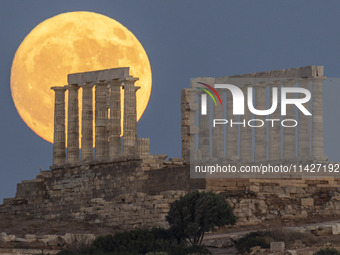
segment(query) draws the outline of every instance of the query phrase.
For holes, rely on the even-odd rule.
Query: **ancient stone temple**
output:
[[[250,162],[255,161],[273,161],[299,159],[326,160],[327,158],[324,153],[323,95],[322,81],[326,78],[323,75],[323,66],[307,66],[305,67],[295,68],[214,78],[208,77],[199,77],[191,80],[191,88],[182,89],[182,156],[184,160],[190,161],[190,151],[195,143],[195,137],[198,137],[198,147],[192,151],[197,159],[202,158],[225,158],[230,161]],[[311,106],[309,101],[303,105],[308,109],[311,109],[312,115],[310,124],[310,116],[303,115],[301,111],[297,112],[293,105],[287,105],[286,119],[297,119],[300,124],[293,128],[284,128],[279,125],[274,125],[269,128],[270,122],[258,128],[253,128],[246,125],[239,129],[239,125],[232,126],[228,125],[225,131],[223,126],[209,127],[209,115],[203,115],[199,106],[203,91],[196,88],[200,86],[199,82],[203,82],[212,86],[216,84],[224,84],[232,82],[246,94],[247,88],[252,86],[255,97],[255,105],[257,109],[266,109],[266,89],[269,89],[270,96],[273,88],[294,87],[301,87],[312,91]],[[223,119],[225,114],[230,121],[237,122],[237,116],[233,115],[233,98],[231,93],[221,89],[216,89],[221,98],[225,98],[227,102],[223,102],[223,108],[218,104],[209,109],[209,103],[207,111],[212,111],[213,119]],[[281,122],[280,106],[281,102],[278,99],[278,106],[270,118]],[[249,110],[245,107],[244,119],[248,121],[252,116]],[[264,120],[266,116],[256,116],[256,119]],[[210,142],[210,132],[213,136]],[[225,144],[223,139],[226,135]]]
[[[259,109],[265,107],[264,89],[270,87],[278,80],[273,80],[269,83],[268,78],[277,77],[282,78],[280,86],[299,86],[312,89],[312,121],[308,122],[304,116],[298,116],[300,124],[297,128],[289,131],[273,130],[261,128],[255,132],[246,128],[241,132],[227,127],[225,141],[219,138],[224,133],[224,129],[215,129],[210,142],[210,128],[203,114],[196,122],[200,96],[197,97],[196,81],[204,82],[208,84],[225,83],[231,77],[211,78],[199,78],[192,80],[191,88],[182,89],[181,112],[182,151],[183,158],[171,158],[166,160],[167,155],[149,155],[149,138],[137,138],[136,101],[136,77],[129,76],[129,68],[119,68],[72,74],[68,75],[68,84],[63,87],[53,87],[55,98],[53,164],[50,170],[42,171],[32,180],[23,181],[18,184],[15,198],[4,199],[4,204],[0,206],[0,214],[23,215],[27,217],[74,222],[83,222],[100,226],[111,226],[113,231],[136,228],[147,228],[155,226],[167,227],[166,217],[171,203],[186,193],[197,189],[224,193],[238,218],[238,225],[249,225],[268,220],[283,220],[307,218],[316,213],[323,216],[340,214],[339,179],[334,177],[310,178],[302,176],[290,179],[243,178],[205,179],[194,179],[190,177],[190,146],[197,141],[197,148],[193,149],[196,156],[208,155],[216,158],[223,157],[230,161],[240,161],[245,162],[266,160],[280,163],[288,158],[305,158],[324,161],[322,88],[323,70],[321,66],[304,67],[235,76],[245,78],[257,78],[258,84],[238,84],[242,90],[251,85],[256,91],[255,102]],[[230,95],[226,95],[227,102],[223,108],[208,108],[216,118],[223,118],[225,110],[229,116],[232,103]],[[82,128],[79,132],[78,92],[80,89],[82,94]],[[124,95],[124,122],[121,128],[120,90],[122,86]],[[65,114],[65,94],[68,90],[68,115]],[[293,116],[292,110],[288,108],[287,116]],[[79,151],[79,137],[83,147]],[[211,142],[217,146],[211,151]],[[297,134],[298,138],[296,143],[292,143]],[[93,149],[94,132],[95,134],[95,148]],[[124,128],[122,143],[120,136]],[[69,127],[65,131],[66,120]],[[93,109],[96,114],[93,121]]]
[[[51,87],[55,94],[54,132],[53,155],[53,167],[55,168],[66,164],[77,164],[80,162],[99,162],[116,160],[122,157],[135,157],[149,154],[149,139],[143,138],[137,138],[136,92],[140,88],[135,86],[135,82],[139,79],[129,75],[129,68],[115,68],[81,73],[68,74],[68,85],[61,87]],[[124,123],[123,150],[121,143],[121,95],[119,94],[122,86],[124,93]],[[82,125],[81,133],[79,133],[79,125],[78,90],[82,90]],[[68,91],[68,114],[67,119],[68,127],[66,133],[65,126],[65,92]],[[93,97],[95,98],[95,133],[93,129]],[[81,154],[79,148],[79,137],[81,137]],[[93,154],[93,143],[95,137],[95,146]],[[67,133],[67,149],[65,148],[66,140]],[[95,87],[95,93],[93,94],[93,87]]]

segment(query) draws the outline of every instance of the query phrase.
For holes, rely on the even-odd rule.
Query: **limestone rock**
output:
[[[340,233],[340,223],[335,223],[333,224],[332,225],[332,234],[335,235],[339,235]]]
[[[255,247],[251,247],[250,250],[250,254],[254,254],[260,251],[261,250],[261,246],[253,246]]]
[[[94,234],[76,234],[75,236],[75,240],[80,243],[89,244],[91,244],[95,239],[96,238]]]
[[[312,198],[301,198],[301,206],[306,207],[310,207],[314,206],[314,199]]]
[[[285,243],[283,242],[271,242],[270,245],[270,251],[273,252],[284,252],[285,250]]]
[[[40,239],[38,240],[42,242],[43,242],[46,247],[46,245],[53,246],[57,246],[58,244],[58,237],[60,236],[56,235],[45,235]]]
[[[75,242],[76,238],[74,234],[68,233],[66,233],[63,237],[64,241],[65,239],[66,244],[73,244],[71,243]]]
[[[28,241],[24,238],[19,238],[17,237],[15,241],[18,242],[27,243]]]
[[[5,243],[10,242],[11,242],[11,238],[6,234],[8,233],[2,232],[0,235],[0,241],[3,242],[7,242]]]
[[[293,213],[293,209],[291,205],[286,205],[285,208],[285,212],[288,214],[292,214]]]
[[[27,234],[26,233],[25,238],[27,241],[28,242],[36,242],[37,238],[35,234]]]
[[[8,235],[9,239],[11,242],[16,241],[16,236],[14,235],[9,235],[9,237]]]

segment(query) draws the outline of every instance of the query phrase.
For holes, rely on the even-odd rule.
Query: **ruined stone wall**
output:
[[[168,227],[165,218],[172,202],[189,191],[198,189],[224,193],[238,218],[238,225],[252,225],[268,220],[285,220],[309,219],[320,216],[324,217],[340,215],[340,180],[332,177],[326,177],[318,180],[305,178],[283,179],[190,179],[189,165],[177,160],[164,161],[164,158],[152,156],[151,158],[118,161],[109,163],[93,164],[55,169],[41,172],[35,179],[18,184],[16,197],[11,199],[5,199],[4,204],[0,206],[0,213],[6,214],[25,215],[50,220],[63,220],[85,222],[102,226],[112,226],[114,230],[137,228],[146,228],[155,226]]]
[[[315,179],[309,178],[291,179],[207,179],[206,189],[220,193],[225,193],[227,200],[234,210],[234,212],[238,217],[238,225],[253,225],[268,220],[278,220],[283,221],[304,219],[335,217],[340,215],[340,180],[333,177],[327,177]]]
[[[115,230],[159,226],[166,227],[165,217],[169,209],[170,203],[177,199],[188,191],[205,188],[205,180],[190,181],[189,168],[182,163],[168,161],[162,166],[163,159],[151,159],[117,161],[112,163],[60,168],[41,172],[35,180],[24,181],[18,185],[16,197],[12,199],[4,199],[4,205],[0,206],[0,213],[34,216],[36,218],[88,222],[92,224],[100,224],[114,227]]]

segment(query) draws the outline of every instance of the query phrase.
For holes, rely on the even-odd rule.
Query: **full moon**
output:
[[[137,120],[139,120],[147,106],[151,94],[152,80],[151,69],[148,57],[140,42],[128,29],[118,22],[106,16],[91,12],[70,12],[57,15],[44,21],[35,27],[25,38],[17,50],[14,57],[11,70],[11,92],[16,109],[23,120],[35,133],[47,141],[53,143],[54,99],[54,93],[49,87],[67,85],[67,74],[121,67],[130,67],[130,74],[140,79],[134,84],[141,87],[137,92]],[[79,90],[79,105],[80,131],[81,129],[81,90]],[[123,93],[121,93],[122,121],[123,119]]]

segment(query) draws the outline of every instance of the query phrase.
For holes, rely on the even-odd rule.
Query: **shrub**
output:
[[[216,194],[212,192],[202,192],[196,191],[187,194],[171,204],[170,210],[166,218],[169,223],[171,232],[177,237],[178,241],[183,241],[188,240],[191,245],[197,245],[201,244],[205,232],[211,231],[216,226],[218,227],[230,224],[233,225],[236,221],[236,217],[233,213],[232,209],[221,194]]]
[[[101,236],[95,239],[90,247],[86,249],[80,251],[76,251],[66,250],[59,252],[58,255],[77,255],[94,254],[99,255],[103,254],[118,255],[126,255],[145,254],[149,252],[159,252],[166,251],[170,245],[172,239],[173,241],[174,239],[168,231],[163,229],[157,228],[149,230],[133,230],[129,231],[119,232],[114,235]]]
[[[211,254],[206,248],[199,246],[192,246],[188,247],[185,243],[179,243],[169,231],[162,229],[157,228],[150,230],[135,230],[116,233],[115,235],[102,236],[97,238],[88,249],[79,251],[64,250],[58,253],[58,255],[93,255],[91,254],[100,255],[137,255],[141,254],[156,255],[173,255],[202,254]]]
[[[252,232],[243,237],[239,239],[236,245],[236,247],[239,251],[243,253],[247,251],[248,252],[250,252],[250,248],[254,247],[255,246],[259,246],[262,248],[269,248],[270,246],[270,244],[267,239],[268,239],[268,233],[266,232]]]
[[[170,233],[166,230],[158,228],[155,228],[150,230],[138,230],[126,231],[117,233],[113,236],[109,235],[102,237],[98,237],[93,243],[89,249],[89,252],[101,251],[105,253],[122,253],[141,254],[145,254],[149,252],[161,252],[167,250],[170,245],[172,239],[174,239]]]
[[[313,254],[316,255],[340,255],[340,252],[337,250],[333,248],[327,248],[325,249],[321,249],[315,253]]]

